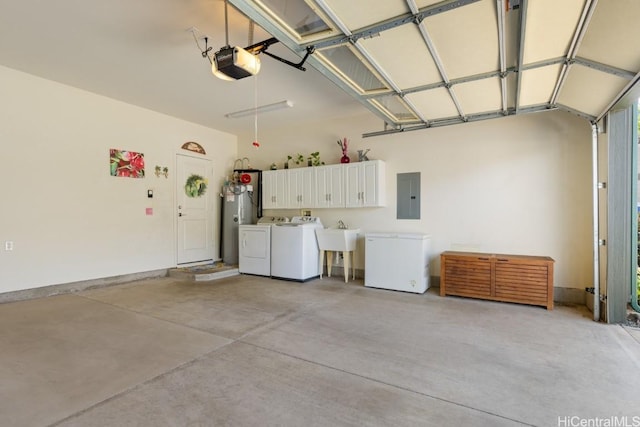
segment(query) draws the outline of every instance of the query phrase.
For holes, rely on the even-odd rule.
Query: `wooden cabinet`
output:
[[[345,199],[346,207],[369,207],[384,206],[385,202],[384,192],[385,186],[384,162],[377,160],[345,164]]]
[[[441,267],[440,292],[441,296],[451,295],[544,306],[549,310],[553,309],[553,276],[554,260],[549,257],[514,255],[501,255],[477,253],[448,251],[441,254]]]
[[[262,172],[262,193],[263,209],[277,209],[286,208],[288,204],[288,177],[287,170],[271,170]]]
[[[343,184],[343,166],[341,165],[333,165],[316,167],[316,186],[317,190],[315,204],[315,208],[340,208],[345,207]]]

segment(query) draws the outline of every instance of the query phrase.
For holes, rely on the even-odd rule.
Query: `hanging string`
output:
[[[261,146],[258,141],[258,79],[257,75],[253,77],[255,82],[254,87],[254,140],[252,145],[257,149]]]
[[[229,40],[228,21],[228,1],[226,0],[224,2],[224,8],[225,28],[225,37],[226,47],[229,47]]]

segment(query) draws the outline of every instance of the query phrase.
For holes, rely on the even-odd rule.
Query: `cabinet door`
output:
[[[262,175],[263,198],[263,209],[268,209],[287,208],[288,199],[288,187],[287,170],[278,170],[276,171],[264,171]]]
[[[490,256],[460,255],[447,255],[442,258],[441,262],[443,263],[442,270],[444,285],[443,287],[441,283],[441,296],[448,295],[454,295],[481,298],[490,298],[492,295],[491,282],[492,282],[491,273],[492,268]]]
[[[385,183],[383,178],[384,166],[380,161],[368,161],[361,163],[359,175],[359,180],[361,196],[361,205],[367,207],[380,206],[384,206],[383,187]]]
[[[288,190],[288,207],[295,208],[314,207],[316,190],[316,168],[312,167],[306,167],[308,168],[293,169],[288,171],[288,179],[289,183]]]
[[[324,166],[316,167],[316,186],[317,192],[315,196],[315,207],[334,208],[345,207],[343,185],[343,170],[342,165],[331,165],[329,166]]]
[[[345,164],[345,197],[346,207],[362,207],[361,192],[361,163]]]
[[[522,303],[540,305],[547,305],[548,291],[548,263],[544,262],[540,263],[521,261],[517,259],[506,257],[497,257],[495,265],[495,297],[503,301],[517,302]]]
[[[365,161],[346,165],[345,172],[346,207],[365,207],[384,206],[385,201],[384,194],[384,163],[380,161]]]

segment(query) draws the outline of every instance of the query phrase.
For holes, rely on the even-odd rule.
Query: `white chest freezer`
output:
[[[417,293],[424,293],[430,286],[429,260],[430,242],[430,235],[418,233],[391,233],[365,233],[365,286]]]

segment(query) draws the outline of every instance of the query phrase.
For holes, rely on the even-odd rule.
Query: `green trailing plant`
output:
[[[296,165],[304,164],[304,156],[302,154],[298,153],[295,161]]]
[[[314,152],[310,154],[309,159],[311,163],[312,166],[318,166],[326,164],[324,162],[320,160],[320,153],[318,152]]]

